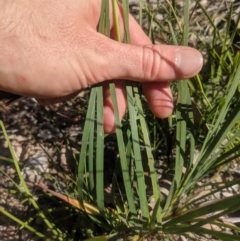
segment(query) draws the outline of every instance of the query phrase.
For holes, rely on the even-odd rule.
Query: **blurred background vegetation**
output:
[[[168,118],[162,120],[154,117],[149,110],[139,85],[126,81],[128,112],[122,123],[118,119],[118,113],[114,92],[114,83],[110,83],[111,94],[113,98],[117,129],[116,134],[104,135],[102,128],[102,86],[97,86],[85,91],[73,101],[56,106],[40,107],[32,100],[15,104],[10,108],[1,106],[1,140],[0,193],[0,240],[164,240],[240,240],[240,192],[239,135],[240,103],[239,96],[240,64],[239,1],[186,1],[182,0],[146,1],[122,1],[124,9],[125,39],[126,44],[130,41],[127,27],[129,6],[131,12],[154,44],[189,45],[200,50],[204,57],[204,66],[200,74],[193,78],[171,84],[175,106],[173,114]],[[102,13],[99,25],[99,31],[108,36],[108,0],[102,0]],[[116,11],[114,11],[116,31],[118,26]],[[118,3],[112,0],[113,6]]]

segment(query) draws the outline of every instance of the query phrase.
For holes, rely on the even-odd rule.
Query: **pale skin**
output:
[[[34,97],[42,104],[54,103],[74,97],[81,90],[93,85],[110,80],[116,80],[117,96],[120,116],[122,117],[126,110],[126,105],[123,80],[131,80],[140,82],[151,110],[158,118],[165,118],[171,114],[173,107],[172,97],[168,82],[188,78],[197,74],[202,67],[202,56],[197,50],[182,46],[152,45],[151,42],[134,19],[130,16],[130,26],[131,44],[125,44],[115,41],[115,32],[112,18],[111,22],[111,39],[99,34],[97,30],[101,6],[101,0],[17,0],[2,0],[0,4],[0,44],[1,48],[0,63],[0,90],[6,91],[21,95]],[[114,117],[112,104],[107,84],[104,84],[104,127],[106,133],[114,132]],[[123,38],[123,25],[121,4],[118,8],[120,28]]]

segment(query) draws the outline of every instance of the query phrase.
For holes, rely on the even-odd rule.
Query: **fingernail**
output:
[[[198,51],[192,48],[180,48],[177,55],[177,59],[176,63],[179,69],[182,73],[183,77],[191,77],[195,75],[201,70],[203,63],[203,59],[202,54]]]

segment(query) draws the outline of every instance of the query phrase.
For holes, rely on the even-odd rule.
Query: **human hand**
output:
[[[0,44],[1,48],[0,63],[0,89],[21,95],[35,97],[40,103],[47,104],[58,102],[72,97],[77,94],[80,90],[92,85],[108,80],[116,80],[116,88],[120,117],[124,116],[126,105],[123,82],[121,80],[126,79],[141,82],[147,100],[150,108],[157,117],[164,118],[171,114],[173,107],[171,92],[167,81],[192,77],[201,69],[203,60],[200,53],[196,50],[186,47],[159,45],[152,45],[149,39],[131,16],[129,25],[130,29],[131,45],[117,42],[106,37],[97,32],[97,28],[101,9],[101,0],[81,0],[77,1],[49,0],[29,0],[9,1],[5,0],[0,2]],[[107,133],[114,131],[114,117],[112,104],[108,88],[104,86],[104,128]],[[120,29],[122,36],[124,31],[121,6],[119,5],[119,17]],[[111,38],[115,38],[113,19],[111,19]]]

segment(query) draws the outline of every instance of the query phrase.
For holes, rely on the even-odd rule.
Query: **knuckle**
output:
[[[159,73],[161,62],[161,56],[159,52],[157,51],[155,46],[144,46],[143,48],[142,61],[142,65],[143,75],[145,79],[151,80],[153,81],[158,79],[159,77]]]

